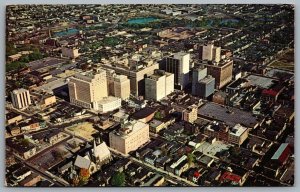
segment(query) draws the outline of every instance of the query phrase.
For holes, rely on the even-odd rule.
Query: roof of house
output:
[[[279,159],[279,158],[288,146],[290,144],[286,143],[282,143],[280,146],[271,158],[272,159]]]
[[[91,163],[90,159],[87,157],[83,157],[79,155],[76,157],[76,159],[74,165],[80,168],[88,169]]]
[[[95,157],[99,157],[101,159],[111,155],[111,154],[105,142],[103,142],[99,145],[97,147],[94,141],[94,150],[93,148],[94,155]]]

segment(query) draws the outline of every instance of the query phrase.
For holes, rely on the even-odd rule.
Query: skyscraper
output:
[[[215,78],[211,77],[213,76],[208,75],[208,76],[200,80],[196,85],[195,91],[195,95],[196,95],[202,98],[206,98],[213,94],[215,89],[214,90],[215,84]]]
[[[108,94],[113,96],[118,97],[124,100],[129,98],[130,96],[130,81],[126,75],[117,75],[113,69],[109,69],[103,68],[106,72],[107,80],[108,87],[107,85],[108,90]]]
[[[92,103],[100,100],[103,98],[108,96],[107,87],[106,73],[104,70],[100,69],[95,69],[97,70],[87,72],[82,74],[77,74],[73,76],[75,77],[71,77],[69,83],[68,82],[69,92],[70,102],[76,105],[81,106],[87,108],[93,108],[93,107]]]
[[[215,82],[215,87],[216,89],[220,89],[230,82],[232,80],[233,62],[232,60],[223,60],[223,61],[217,64],[210,64],[208,63],[204,65],[207,67],[207,73],[215,78],[216,84]]]
[[[193,69],[192,78],[192,94],[195,95],[196,95],[196,86],[200,80],[206,77],[207,75],[207,68],[202,65],[198,67]]]
[[[175,84],[178,89],[184,89],[189,82],[189,73],[190,59],[190,55],[189,53],[179,52],[177,54],[176,52],[173,56],[165,58],[162,62],[160,66],[160,69],[167,71],[165,72],[173,73],[174,75],[174,80]]]
[[[11,92],[11,96],[13,105],[15,108],[22,109],[27,108],[31,103],[30,95],[28,90],[21,88],[22,89],[18,89]]]
[[[165,72],[166,71],[160,70],[155,70],[153,75],[150,76],[145,78],[145,98],[148,99],[160,100],[161,99],[169,94],[174,91],[174,74]]]

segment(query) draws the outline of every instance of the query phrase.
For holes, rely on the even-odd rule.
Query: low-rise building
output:
[[[165,123],[161,121],[154,119],[149,122],[150,130],[152,133],[157,133],[163,129],[166,128]]]
[[[186,109],[182,111],[182,120],[192,123],[197,120],[197,116],[198,110],[197,112],[198,107],[196,105],[192,105],[190,106]]]
[[[19,122],[20,121],[23,119],[21,114],[19,114],[14,112],[11,112],[7,113],[5,117],[6,117],[6,124],[8,125]]]
[[[99,101],[93,102],[93,109],[94,109],[100,112],[104,113],[115,110],[121,107],[121,98],[117,97],[107,96],[109,97],[104,97],[103,99]]]
[[[228,142],[235,144],[239,146],[247,139],[249,131],[249,129],[239,124],[236,124],[228,133]]]

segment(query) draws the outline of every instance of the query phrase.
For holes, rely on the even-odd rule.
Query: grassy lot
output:
[[[86,139],[86,140],[91,141],[93,140],[92,134],[93,136],[93,134],[98,132],[98,131],[94,129],[92,124],[87,122],[84,122],[86,123],[82,123],[71,127],[66,128],[66,132],[67,130],[68,132],[73,134],[73,133],[77,136],[79,136]]]
[[[273,62],[270,66],[273,67],[286,70],[294,71],[294,49],[292,49],[290,50],[283,55],[277,60]]]

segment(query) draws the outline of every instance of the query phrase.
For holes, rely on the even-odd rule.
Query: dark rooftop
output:
[[[225,107],[227,106],[220,105],[213,103],[209,102],[204,105],[198,109],[198,114],[201,116],[208,117],[208,118],[217,120],[222,121],[229,125],[229,126],[233,126],[237,124],[241,124],[247,127],[255,127],[258,122],[256,118],[250,113],[239,109],[230,107],[230,113],[228,113],[229,110]]]

